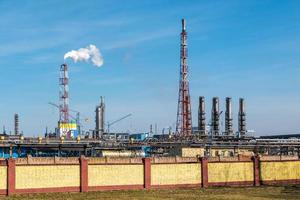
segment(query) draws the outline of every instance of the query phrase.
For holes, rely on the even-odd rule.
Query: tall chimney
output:
[[[246,133],[246,116],[245,107],[245,103],[243,98],[240,98],[239,101],[239,105],[238,122],[238,130],[241,137],[243,137]]]
[[[233,134],[233,125],[232,120],[233,122],[232,115],[232,101],[230,97],[226,97],[226,103],[225,120],[225,135],[230,136],[234,135]]]
[[[95,134],[96,132],[95,137],[96,139],[100,139],[102,136],[104,132],[105,127],[104,122],[105,124],[105,106],[104,99],[101,95],[100,104],[100,105],[96,107],[96,117],[95,121],[96,123]]]
[[[205,113],[205,98],[204,96],[200,96],[199,98],[199,102],[198,117],[198,126],[199,134],[202,135],[206,135],[206,130]]]
[[[186,24],[185,19],[182,19],[182,31],[185,31],[186,29]]]
[[[153,127],[151,123],[150,125],[150,129],[149,134],[152,135],[153,133]]]
[[[18,114],[15,114],[14,117],[14,129],[15,135],[19,135],[19,118]]]
[[[220,116],[219,109],[219,99],[218,97],[214,97],[212,101],[212,108],[211,125],[211,132],[212,136],[218,136],[219,134],[219,123],[220,125],[219,118],[219,114]]]

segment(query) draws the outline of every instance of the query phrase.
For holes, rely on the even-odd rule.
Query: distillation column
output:
[[[238,125],[238,129],[240,137],[244,137],[246,133],[246,116],[245,107],[245,103],[243,98],[240,98],[239,101],[239,105],[238,122],[239,122]]]
[[[225,120],[225,135],[228,136],[233,136],[233,124],[232,120],[233,122],[232,113],[232,99],[230,97],[226,97],[226,103]]]
[[[218,97],[214,97],[212,101],[212,111],[211,115],[212,113],[211,120],[211,135],[214,136],[218,136],[219,134],[220,129],[219,128],[220,125],[219,114],[220,116],[219,111],[219,99]]]
[[[205,98],[204,96],[200,96],[199,98],[199,102],[198,117],[198,130],[200,135],[206,135],[206,124],[205,119],[206,121],[205,116]]]
[[[100,105],[96,107],[96,117],[95,121],[96,123],[95,132],[95,136],[93,136],[97,139],[100,139],[102,136],[104,132],[105,127],[104,122],[105,124],[105,107],[104,98],[102,97],[101,96]]]

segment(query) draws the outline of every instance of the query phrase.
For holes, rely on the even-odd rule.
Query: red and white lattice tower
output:
[[[60,88],[59,93],[59,102],[60,100],[59,111],[60,123],[69,123],[69,90],[68,86],[69,80],[68,72],[68,68],[67,64],[62,64],[60,67],[60,73],[59,84]]]
[[[183,18],[182,20],[181,44],[180,51],[180,72],[179,89],[178,108],[177,113],[176,134],[178,134],[181,136],[188,136],[192,134],[192,126],[191,107],[189,89],[188,73],[187,56],[188,58],[187,51],[187,35],[185,21]]]

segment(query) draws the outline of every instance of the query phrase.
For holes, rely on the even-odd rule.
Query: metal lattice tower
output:
[[[59,117],[60,123],[68,123],[69,121],[69,90],[68,86],[69,80],[68,72],[68,68],[67,64],[62,64],[60,67],[60,73],[59,84],[60,88],[59,93],[59,99],[60,103],[59,108]]]
[[[187,136],[192,134],[192,126],[191,107],[189,89],[188,73],[187,56],[188,58],[187,51],[187,35],[185,21],[183,18],[182,21],[181,44],[180,51],[180,73],[179,90],[178,107],[177,114],[176,133],[182,136]]]

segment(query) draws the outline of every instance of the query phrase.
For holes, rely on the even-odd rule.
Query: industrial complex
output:
[[[133,114],[129,113],[111,122],[106,122],[106,112],[105,99],[99,93],[100,100],[93,110],[94,114],[94,130],[83,131],[80,111],[71,109],[69,105],[69,85],[68,64],[64,63],[60,65],[59,90],[59,103],[48,103],[59,110],[57,125],[54,132],[46,132],[44,137],[27,137],[20,129],[20,114],[14,114],[14,133],[7,134],[5,128],[0,136],[0,194],[9,195],[20,193],[55,192],[80,192],[121,189],[150,189],[188,187],[230,186],[252,186],[282,184],[300,184],[300,135],[280,135],[256,137],[253,132],[247,130],[246,106],[244,98],[239,98],[238,117],[236,121],[233,120],[232,97],[221,98],[215,97],[208,99],[199,94],[197,126],[192,124],[192,109],[190,97],[188,61],[187,30],[186,21],[182,19],[180,39],[180,72],[178,102],[175,132],[170,128],[165,128],[160,134],[150,126],[150,130],[143,133],[120,133],[111,131],[111,127],[121,121],[128,118]],[[220,110],[220,104],[223,100],[225,105],[225,112]],[[211,109],[205,106],[207,101],[212,101]],[[221,122],[224,115],[224,131]],[[233,130],[236,122],[238,129]]]
[[[249,156],[258,155],[295,155],[300,156],[299,150],[300,146],[300,138],[296,135],[288,135],[257,137],[247,130],[246,123],[246,111],[244,98],[239,98],[238,120],[237,118],[238,131],[233,130],[232,98],[228,97],[224,100],[225,104],[225,129],[221,130],[220,118],[223,111],[220,111],[219,105],[222,100],[217,97],[212,97],[212,106],[210,116],[207,116],[206,108],[205,104],[207,100],[204,96],[199,96],[198,109],[198,124],[193,127],[192,120],[192,115],[189,86],[187,33],[186,22],[183,18],[182,22],[180,38],[180,74],[176,128],[173,133],[170,129],[160,134],[153,130],[152,124],[149,131],[142,133],[118,133],[109,131],[111,126],[131,116],[130,113],[112,122],[105,122],[105,104],[104,97],[100,97],[100,101],[95,110],[95,128],[87,133],[81,129],[81,123],[80,112],[69,108],[69,84],[68,65],[65,63],[61,64],[59,68],[60,73],[59,82],[59,103],[48,103],[52,106],[56,107],[59,111],[59,116],[57,126],[52,134],[46,131],[45,137],[28,137],[19,131],[19,115],[15,114],[14,119],[15,121],[14,134],[7,134],[4,128],[0,138],[0,152],[2,158],[43,157],[55,156],[64,157],[76,157],[80,156],[99,157],[111,156],[120,157],[135,157],[180,156],[185,157],[208,156],[212,157],[221,156],[232,156],[245,155]]]

